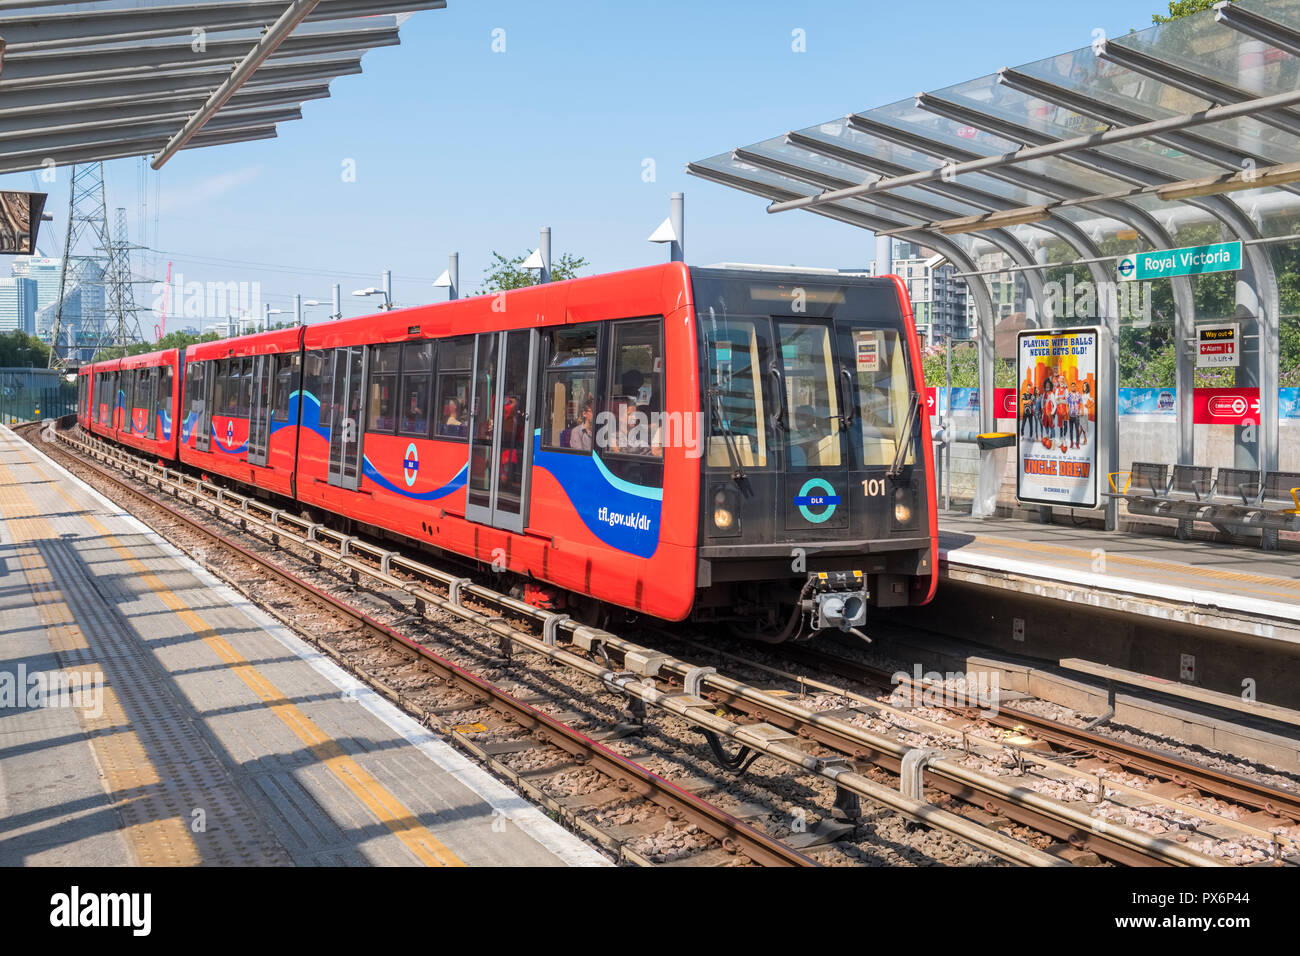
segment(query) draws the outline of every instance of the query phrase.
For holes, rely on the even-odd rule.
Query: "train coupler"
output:
[[[825,571],[811,573],[803,592],[802,608],[810,614],[814,632],[834,628],[847,632],[851,631],[865,623],[869,593],[865,577],[861,571]]]

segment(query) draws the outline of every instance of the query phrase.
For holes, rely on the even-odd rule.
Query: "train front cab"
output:
[[[93,414],[93,366],[88,363],[78,367],[78,390],[77,421],[83,430],[89,431]]]
[[[937,528],[932,459],[920,353],[905,291],[898,279],[765,271],[692,269],[704,414],[696,617],[730,622],[738,632],[774,641],[804,637],[824,627],[854,628],[864,622],[867,608],[926,603],[933,597],[936,580]]]

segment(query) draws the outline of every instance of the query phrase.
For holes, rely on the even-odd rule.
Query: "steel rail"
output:
[[[1276,817],[1300,821],[1300,796],[1247,778],[1195,764],[1172,755],[1150,750],[1135,744],[1070,726],[1043,716],[1016,710],[994,714],[979,712],[979,718],[1007,729],[1022,727],[1050,743],[1074,750],[1084,751],[1101,760],[1146,773],[1254,808]],[[840,675],[865,681],[890,683],[892,675],[874,667],[808,648],[789,647],[785,650],[792,658],[830,670]]]

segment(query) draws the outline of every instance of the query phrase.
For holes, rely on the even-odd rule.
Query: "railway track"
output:
[[[1062,751],[1088,754],[1094,759],[1182,786],[1259,811],[1279,822],[1286,821],[1293,825],[1300,820],[1300,794],[1288,792],[1248,778],[1205,767],[1177,757],[1056,721],[1024,710],[1013,710],[979,714],[980,718],[1007,730],[1021,729]],[[892,673],[813,648],[795,647],[789,649],[793,658],[847,678],[888,687],[892,685]]]
[[[1269,862],[1295,864],[1300,858],[1300,796],[1288,791],[1046,718],[1018,709],[979,709],[942,703],[943,693],[927,694],[927,708],[951,711],[952,722],[936,723],[908,710],[883,703],[876,697],[857,694],[841,685],[845,679],[879,687],[887,696],[895,686],[892,673],[813,648],[784,645],[779,653],[788,660],[811,666],[842,682],[834,685],[737,656],[737,661],[778,675],[800,686],[849,697],[849,706],[830,712],[842,716],[856,713],[885,719],[902,728],[934,734],[936,739],[961,735],[964,748],[999,756],[1014,755],[1019,773],[1027,763],[1058,777],[1087,783],[1098,793],[1111,790],[1134,806],[1147,805],[1198,819],[1202,824],[1270,845]],[[1111,848],[1093,836],[1070,837],[1071,845],[1092,850],[1117,862],[1133,862],[1126,854],[1112,855]],[[991,800],[982,809],[1038,826],[1041,821],[1029,820],[1020,809]],[[854,746],[853,738],[833,730],[820,736],[830,745],[846,749]],[[1116,769],[1148,778],[1136,784],[1116,779]],[[950,781],[926,778],[926,784],[956,795]],[[979,734],[981,724],[1004,731],[1002,740]],[[1229,804],[1221,809],[1205,810],[1205,802]],[[934,691],[940,689],[928,686],[916,689]],[[892,760],[880,764],[892,770]]]
[[[837,816],[853,820],[866,800],[1021,865],[1064,865],[1061,857],[1009,837],[999,825],[1009,819],[1067,846],[1091,849],[1102,859],[1123,864],[1204,866],[1216,861],[1179,843],[1101,820],[1075,807],[962,766],[961,755],[906,745],[848,722],[847,715],[809,711],[795,699],[738,681],[612,634],[536,608],[463,577],[361,539],[302,519],[277,507],[131,455],[111,445],[61,432],[58,437],[83,466],[172,514],[179,521],[282,578],[287,571],[86,459],[96,458],[171,496],[219,515],[281,547],[291,545],[344,572],[408,597],[418,616],[434,611],[450,613],[500,639],[503,658],[516,647],[589,677],[626,699],[633,714],[650,708],[681,719],[711,739],[723,760],[768,757],[834,786]],[[722,853],[739,854],[757,863],[805,865],[813,860],[677,787],[396,631],[308,584],[311,600],[400,648],[478,706],[486,705],[528,735],[607,775],[617,788],[635,791],[656,804],[668,819],[686,819],[715,840]],[[457,743],[474,753],[476,743],[453,725],[445,728]],[[985,818],[990,825],[936,805],[935,794],[946,804],[965,804],[965,813]],[[399,690],[378,687],[409,710],[412,704]],[[880,770],[897,777],[896,787],[872,778]],[[476,757],[494,756],[479,746]]]

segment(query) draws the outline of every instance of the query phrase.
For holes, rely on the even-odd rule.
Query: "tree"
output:
[[[485,271],[484,285],[478,290],[478,294],[492,293],[525,287],[537,284],[537,276],[534,271],[521,268],[529,253],[523,253],[508,259],[493,249],[491,263]],[[585,258],[566,253],[552,262],[551,281],[559,281],[577,277],[578,272],[589,264]]]
[[[26,368],[47,367],[49,358],[49,346],[42,342],[36,336],[30,336],[20,330],[12,330],[0,336],[0,367]]]
[[[1159,24],[1172,22],[1187,16],[1207,10],[1213,7],[1220,0],[1171,0],[1168,5],[1169,15],[1153,14],[1153,23]]]

